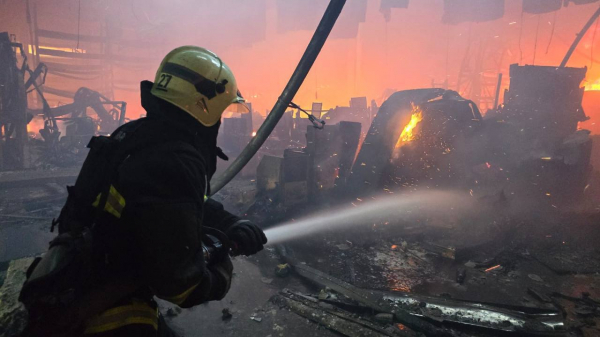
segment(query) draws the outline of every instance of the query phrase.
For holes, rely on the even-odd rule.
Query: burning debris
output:
[[[417,133],[416,128],[419,123],[423,120],[423,113],[420,107],[411,102],[412,109],[411,114],[411,118],[408,124],[404,127],[396,144],[395,149],[400,148],[404,142],[409,142],[415,140]]]

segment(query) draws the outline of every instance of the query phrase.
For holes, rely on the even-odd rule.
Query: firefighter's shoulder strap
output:
[[[57,221],[53,222],[52,229],[58,224],[59,234],[68,233],[75,235],[82,233],[84,229],[93,226],[101,215],[93,206],[94,202],[105,206],[111,181],[114,177],[118,163],[122,161],[135,142],[130,140],[135,137],[135,131],[143,122],[135,122],[133,133],[125,132],[121,127],[111,137],[103,136],[93,136],[88,144],[89,152],[83,164],[74,186],[67,186],[68,192],[68,197]],[[131,127],[126,124],[127,130]],[[101,199],[96,200],[99,194]]]
[[[143,151],[156,151],[159,147],[170,146],[177,142],[179,148],[185,149],[190,148],[194,149],[192,145],[185,141],[181,136],[159,132],[165,126],[154,120],[142,119],[127,124],[115,131],[110,137],[102,136],[93,137],[88,145],[90,151],[84,163],[74,186],[68,186],[69,196],[58,220],[59,228],[59,233],[69,232],[76,233],[81,233],[83,229],[98,223],[101,218],[106,215],[104,211],[109,197],[118,193],[112,184],[115,182],[120,164],[133,154]],[[122,204],[126,201],[120,197],[116,204]],[[112,214],[119,217],[121,211],[117,210]]]

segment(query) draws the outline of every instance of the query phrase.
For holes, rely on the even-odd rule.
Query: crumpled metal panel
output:
[[[530,333],[548,332],[564,330],[564,324],[561,313],[557,310],[490,304],[480,303],[435,297],[423,296],[412,294],[389,294],[384,296],[384,300],[396,307],[404,310],[417,317],[422,317],[441,322],[448,322],[509,332]]]

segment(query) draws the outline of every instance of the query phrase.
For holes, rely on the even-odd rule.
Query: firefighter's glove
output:
[[[222,260],[215,264],[208,267],[213,276],[213,288],[212,293],[210,296],[210,300],[219,300],[223,299],[230,289],[232,277],[233,267],[229,256],[225,256]]]
[[[267,243],[267,239],[263,231],[258,226],[247,220],[240,220],[229,228],[226,233],[229,238],[234,244],[234,251],[235,253],[247,256],[255,254],[263,249],[263,245]]]

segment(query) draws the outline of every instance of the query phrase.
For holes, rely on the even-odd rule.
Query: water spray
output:
[[[368,201],[360,201],[349,206],[325,211],[297,220],[287,222],[265,230],[269,245],[277,244],[329,230],[340,230],[383,221],[410,220],[426,212],[467,211],[473,200],[463,193],[446,191],[424,191],[403,194],[375,197]]]

